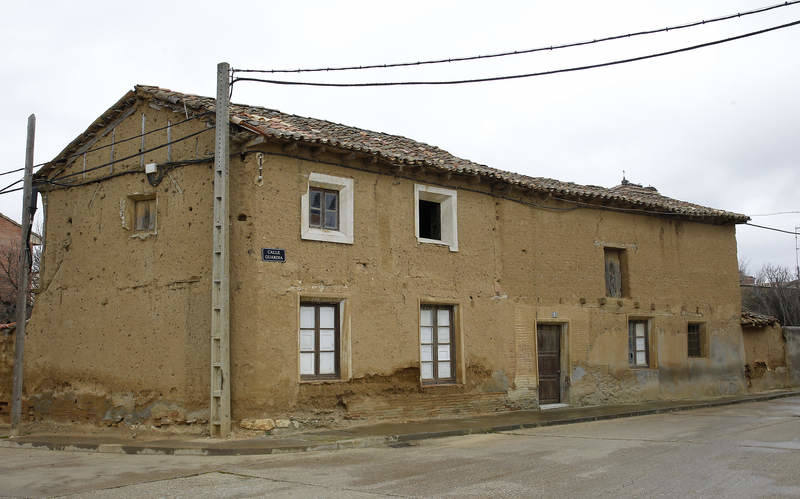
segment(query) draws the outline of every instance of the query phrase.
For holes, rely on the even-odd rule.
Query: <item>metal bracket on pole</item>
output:
[[[217,83],[215,144],[213,218],[212,278],[211,357],[210,416],[210,436],[224,438],[230,435],[231,425],[230,396],[230,344],[229,241],[230,226],[229,217],[229,110],[230,65],[224,62],[217,65]]]
[[[15,357],[13,369],[12,409],[11,414],[11,431],[13,435],[19,435],[19,426],[21,419],[25,330],[27,315],[27,306],[30,292],[29,279],[30,246],[29,241],[33,213],[31,200],[32,196],[32,180],[35,125],[36,120],[35,115],[31,114],[28,119],[26,153],[24,176],[23,201],[20,250],[18,263],[17,298],[17,318],[15,336]]]

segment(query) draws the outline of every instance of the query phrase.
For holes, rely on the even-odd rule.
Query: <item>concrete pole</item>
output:
[[[230,396],[230,335],[229,244],[230,229],[229,212],[229,165],[230,65],[224,62],[217,65],[216,126],[214,176],[212,278],[211,363],[210,412],[209,416],[210,432],[211,437],[225,438],[229,436],[231,427]]]
[[[12,435],[19,435],[19,426],[21,418],[23,379],[24,345],[28,295],[30,291],[29,284],[29,236],[31,228],[31,212],[32,180],[35,125],[36,119],[34,113],[28,117],[26,153],[24,176],[22,220],[20,248],[18,266],[17,318],[15,336],[15,357],[13,371],[13,381],[11,427]]]

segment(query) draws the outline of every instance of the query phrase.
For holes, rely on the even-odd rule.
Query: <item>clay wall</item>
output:
[[[276,145],[261,144],[262,165],[254,152],[231,157],[231,350],[233,420],[291,415],[339,414],[348,417],[418,417],[538,406],[536,324],[547,322],[563,325],[563,400],[576,405],[732,394],[744,389],[735,228],[645,215],[588,209],[487,184],[410,168],[400,170],[318,150],[288,151]],[[46,249],[41,289],[29,328],[26,357],[26,393],[38,417],[102,421],[201,422],[208,416],[212,165],[205,163],[176,167],[153,188],[142,173],[47,193]],[[299,379],[298,350],[299,304],[305,299],[342,302],[341,380],[304,382]],[[313,172],[352,179],[354,200],[353,245],[301,239],[301,200]],[[419,309],[424,302],[455,305],[457,384],[426,387],[420,384]],[[458,190],[458,250],[416,241],[414,193],[415,183]],[[143,104],[116,126],[116,138],[139,134],[143,113],[149,130],[184,118],[181,114]],[[652,363],[648,368],[631,368],[628,362],[628,322],[631,318],[649,320]],[[625,250],[625,297],[605,297],[604,248],[610,246]],[[154,234],[137,233],[131,222],[131,203],[155,193],[158,226]],[[196,159],[213,155],[213,132],[173,146],[173,159]],[[703,323],[704,357],[687,357],[687,323]],[[285,249],[286,263],[261,262],[261,248]],[[141,144],[136,140],[114,148],[119,158],[138,152]],[[173,139],[204,128],[204,123],[192,123],[173,129]],[[109,149],[86,155],[88,166],[108,162]],[[144,162],[165,162],[166,149],[147,154]],[[146,147],[167,141],[165,131],[148,136]],[[115,165],[115,172],[139,166],[138,158]],[[84,161],[80,157],[68,171],[80,172]],[[87,181],[111,169],[87,173]],[[94,146],[111,143],[107,135]]]
[[[537,403],[537,368],[535,326],[539,321],[566,325],[564,401],[576,404],[610,403],[665,398],[688,398],[734,394],[744,388],[734,227],[687,222],[643,215],[571,208],[570,204],[539,200],[548,210],[510,200],[516,193],[491,193],[491,189],[417,171],[386,173],[325,155],[307,160],[281,157],[279,148],[262,147],[264,180],[259,186],[255,154],[248,154],[243,169],[235,171],[232,186],[232,347],[234,394],[234,412],[250,417],[319,409],[370,412],[379,404],[413,408],[433,398],[460,392],[465,409],[487,393],[503,393],[508,407],[535,407]],[[309,383],[299,381],[297,333],[299,301],[320,298],[345,302],[349,341],[342,350],[350,370],[338,381]],[[356,202],[353,245],[301,239],[301,198],[312,172],[353,178]],[[419,304],[428,302],[456,305],[460,319],[459,376],[456,386],[426,387],[419,383]],[[414,230],[414,183],[458,188],[458,252],[443,246],[416,242]],[[628,295],[619,299],[605,297],[603,246],[625,248]],[[628,319],[650,320],[652,362],[650,368],[632,369],[628,362]],[[702,358],[687,357],[687,323],[701,322],[705,344]],[[261,247],[286,249],[287,263],[260,262]]]
[[[787,367],[787,345],[782,327],[778,324],[762,327],[743,327],[743,340],[745,352],[745,374],[749,391],[761,391],[778,388],[782,388],[790,385],[789,374]]]
[[[211,220],[211,162],[175,168],[154,188],[141,173],[118,176],[103,182],[46,192],[45,197],[47,223],[41,287],[27,332],[25,390],[38,418],[72,421],[139,422],[176,422],[206,420],[208,411],[210,288]],[[141,105],[115,127],[115,140],[140,134],[143,113],[148,131],[185,119],[184,115]],[[213,155],[213,130],[172,146],[172,158],[193,159]],[[83,174],[83,157],[78,157],[64,174],[81,173],[67,180],[79,182],[140,167],[139,157]],[[155,231],[137,231],[133,220],[136,198],[155,196],[157,213]],[[142,146],[141,139],[115,144],[115,159],[136,154]],[[111,152],[109,147],[86,155],[87,169],[110,161]],[[194,121],[173,128],[172,140],[205,128],[205,123]],[[167,142],[166,130],[145,136],[145,149]],[[143,163],[167,161],[166,148],[145,155]],[[92,149],[111,143],[111,129]]]

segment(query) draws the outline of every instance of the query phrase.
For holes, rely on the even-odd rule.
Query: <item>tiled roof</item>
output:
[[[665,197],[648,188],[632,189],[625,185],[609,188],[564,182],[542,177],[533,177],[500,170],[457,157],[440,148],[399,136],[366,130],[318,119],[297,116],[266,108],[236,104],[231,104],[231,122],[266,138],[284,142],[297,141],[312,145],[321,145],[342,150],[371,155],[390,164],[420,166],[458,174],[475,175],[516,186],[560,199],[593,205],[609,205],[619,209],[641,210],[651,214],[674,216],[715,223],[743,223],[750,219],[745,215],[706,207]],[[149,98],[196,112],[215,111],[215,99],[177,92],[157,87],[140,85],[135,87],[135,94],[130,92],[105,114],[113,113],[104,120],[102,115],[86,132],[97,133],[104,123],[108,123],[121,113],[120,108],[133,97]],[[54,161],[77,149],[77,138]]]
[[[779,320],[775,317],[747,311],[743,311],[741,315],[741,322],[742,326],[749,327],[760,328],[773,325],[778,326],[780,325]]]

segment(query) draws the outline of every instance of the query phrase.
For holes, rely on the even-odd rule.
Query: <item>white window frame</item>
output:
[[[354,236],[353,226],[354,218],[354,208],[353,179],[312,172],[309,176],[308,184],[301,200],[301,239],[348,244],[353,244]],[[309,227],[309,187],[315,187],[338,191],[339,195],[339,230],[334,230]]]
[[[457,192],[456,190],[418,184],[415,184],[414,195],[415,225],[415,233],[418,243],[423,243],[443,245],[449,246],[451,252],[458,252],[457,211]],[[441,229],[441,240],[431,239],[420,237],[419,216],[419,201],[422,200],[440,203]]]

